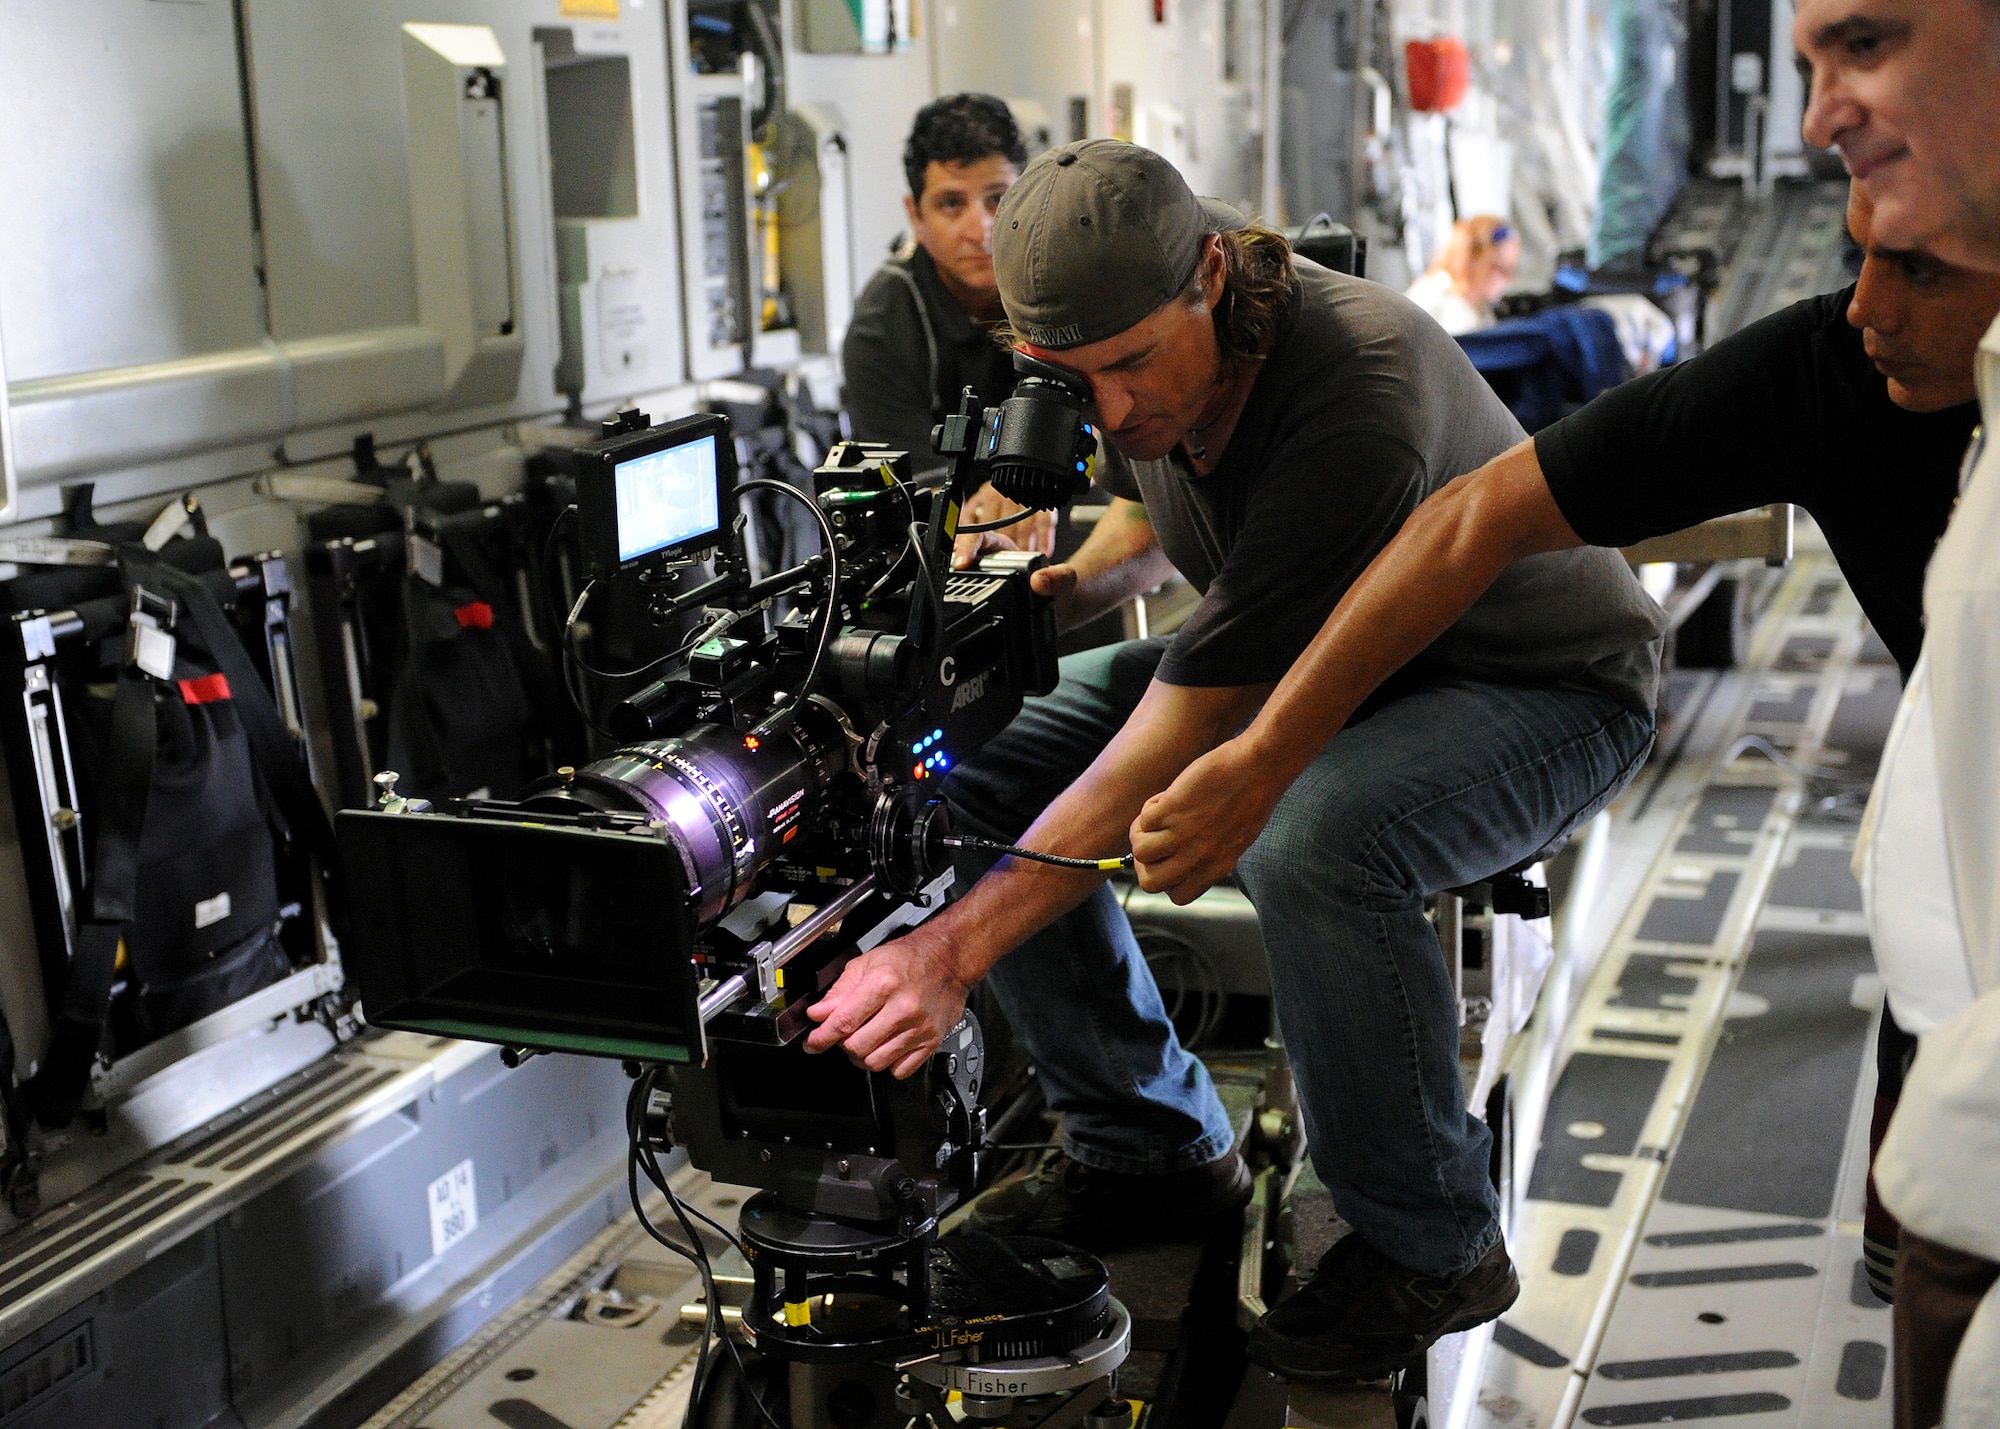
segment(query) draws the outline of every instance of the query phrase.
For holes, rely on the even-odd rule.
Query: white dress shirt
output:
[[[1917,1234],[1969,1254],[2000,1261],[2000,442],[1976,439],[1968,482],[1926,579],[1926,657],[1930,670],[1936,765],[1948,863],[1969,972],[1978,1000],[1925,1036],[1874,1169],[1883,1203]],[[2000,1287],[1983,1301],[1958,1352],[1944,1422],[1948,1429],[2000,1423]],[[1984,434],[2000,427],[2000,320],[1981,345],[1977,363]]]
[[[2000,988],[2000,442],[1990,439],[2000,427],[2000,321],[1996,321],[1980,347],[1978,370],[1983,424],[1960,503],[1929,567],[1925,588],[1926,648],[1932,663],[1932,697],[1948,850],[1967,954],[1980,992]]]

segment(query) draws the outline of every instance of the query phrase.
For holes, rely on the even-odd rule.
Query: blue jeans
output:
[[[1457,1007],[1439,943],[1423,911],[1428,893],[1476,882],[1532,856],[1598,811],[1633,776],[1652,744],[1653,721],[1602,695],[1447,678],[1422,686],[1341,732],[1294,783],[1236,872],[1257,912],[1311,1156],[1341,1215],[1379,1251],[1414,1271],[1455,1276],[1476,1263],[1499,1237],[1498,1201],[1489,1176],[1490,1133],[1467,1109],[1459,1072]],[[1062,1115],[1066,1151],[1083,1164],[1118,1172],[1167,1172],[1204,1164],[1229,1150],[1232,1130],[1204,1068],[1180,1045],[1114,893],[1102,885],[1086,902],[999,961],[987,981],[1037,1067],[1050,1105]],[[1028,702],[1018,719],[948,778],[944,791],[964,831],[1013,840],[1099,755],[1143,695],[1166,643],[1136,640],[1065,658],[1058,690]],[[982,855],[960,863],[961,889],[993,862]]]

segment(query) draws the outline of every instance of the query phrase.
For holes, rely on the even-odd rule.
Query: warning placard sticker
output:
[[[473,1160],[468,1157],[431,1183],[427,1194],[433,1254],[438,1255],[473,1231],[479,1223]]]

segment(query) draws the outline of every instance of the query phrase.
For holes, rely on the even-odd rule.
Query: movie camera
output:
[[[964,500],[985,479],[1036,510],[1080,495],[1095,442],[1085,388],[1063,370],[1017,356],[1022,379],[1008,401],[984,410],[970,391],[932,435],[949,471],[915,481],[906,454],[851,441],[834,447],[806,493],[776,480],[740,482],[726,419],[702,415],[653,427],[641,412],[621,412],[578,457],[576,515],[587,586],[569,619],[572,632],[596,588],[638,581],[654,622],[695,627],[669,671],[610,707],[603,722],[620,746],[588,766],[562,769],[512,798],[429,803],[399,796],[386,773],[379,809],[341,813],[337,828],[356,905],[344,957],[373,1025],[498,1042],[515,1057],[554,1050],[618,1057],[635,1065],[634,1158],[677,1144],[717,1180],[762,1188],[743,1208],[738,1234],[754,1280],[742,1322],[763,1354],[793,1365],[793,1423],[821,1422],[799,1395],[798,1366],[871,1366],[910,1417],[942,1416],[948,1389],[985,1399],[1009,1423],[1086,1422],[1124,1355],[1129,1326],[1096,1259],[1051,1242],[938,1233],[939,1218],[973,1191],[984,1126],[981,1031],[968,1013],[922,1070],[905,1081],[803,1050],[807,1008],[854,957],[930,915],[952,886],[953,837],[939,782],[1057,679],[1054,612],[1029,584],[1041,557],[1006,551],[952,572],[956,536]],[[791,569],[754,579],[742,546],[738,496],[760,488],[810,507],[823,549]]]

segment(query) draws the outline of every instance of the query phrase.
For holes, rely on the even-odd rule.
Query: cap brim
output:
[[[1232,206],[1218,199],[1201,197],[1198,202],[1203,212],[1208,232],[1230,232],[1242,230],[1248,226],[1249,220],[1244,214]]]

